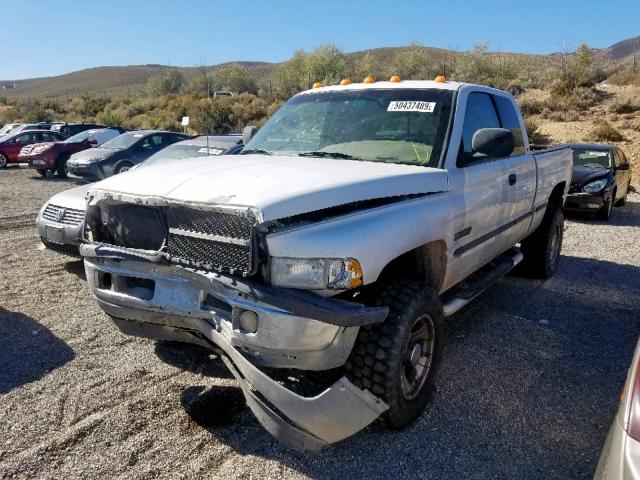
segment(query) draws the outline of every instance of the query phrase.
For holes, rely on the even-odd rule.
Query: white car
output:
[[[640,480],[640,341],[637,346],[621,397],[619,409],[611,426],[601,454],[594,478],[596,480]]]
[[[87,192],[93,185],[87,184],[55,194],[43,205],[36,219],[36,225],[43,245],[51,250],[73,256],[79,256],[79,246],[82,241],[86,202],[85,198]],[[143,163],[137,166],[169,163],[195,156],[218,156],[241,143],[241,135],[218,135],[216,136],[202,136],[176,143],[151,156]],[[75,137],[87,137],[94,138],[101,143],[115,136],[112,132],[105,132],[99,129],[94,137],[92,131],[82,132]]]
[[[443,342],[442,333],[445,320],[522,261],[531,274],[548,279],[557,269],[563,235],[562,207],[571,180],[572,154],[567,147],[532,153],[517,105],[511,94],[483,86],[444,81],[394,81],[314,88],[293,97],[246,143],[255,130],[246,128],[245,149],[237,156],[221,156],[214,162],[201,158],[188,159],[177,165],[151,165],[108,179],[89,190],[86,220],[88,244],[81,245],[88,282],[100,306],[126,334],[196,343],[222,353],[228,367],[240,382],[247,402],[264,427],[285,443],[299,449],[316,449],[350,436],[382,415],[388,426],[402,429],[419,416],[433,396]],[[260,367],[344,372],[342,377],[314,397],[303,397],[264,373]]]

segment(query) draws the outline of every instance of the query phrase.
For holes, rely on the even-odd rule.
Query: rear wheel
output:
[[[57,171],[58,176],[62,178],[66,178],[68,174],[68,170],[67,163],[69,159],[69,158],[68,154],[64,156],[60,157],[57,162],[56,173]]]
[[[550,207],[553,209],[547,211],[542,222],[535,232],[522,241],[521,248],[524,258],[520,269],[533,277],[547,279],[554,275],[560,258],[560,254],[563,240],[564,224],[564,216],[561,208],[557,207]]]
[[[123,162],[118,165],[114,171],[115,174],[118,174],[123,173],[131,169],[134,166],[129,162]]]
[[[383,323],[361,327],[354,349],[345,365],[347,375],[356,386],[370,391],[388,404],[389,408],[382,417],[390,428],[404,428],[420,415],[432,398],[442,351],[442,307],[435,290],[421,282],[405,280],[390,283],[381,287],[377,293],[374,304],[389,306],[389,315]]]
[[[2,153],[0,153],[0,169],[4,168],[7,166],[8,160],[6,156]]]

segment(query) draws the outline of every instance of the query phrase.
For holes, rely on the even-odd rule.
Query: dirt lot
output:
[[[568,222],[560,274],[545,283],[511,276],[490,289],[481,299],[451,319],[438,390],[433,406],[409,430],[390,433],[377,424],[338,445],[316,454],[300,454],[284,449],[261,428],[245,405],[240,391],[219,360],[196,348],[185,349],[122,336],[110,324],[89,295],[81,263],[37,248],[39,243],[33,223],[39,207],[51,194],[73,186],[73,181],[42,180],[23,168],[0,171],[0,453],[0,478],[266,478],[363,478],[408,477],[457,479],[464,478],[588,478],[593,474],[640,329],[640,195],[634,194],[627,206],[617,209],[608,225],[582,219]]]

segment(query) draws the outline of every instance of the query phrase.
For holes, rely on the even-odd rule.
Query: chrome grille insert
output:
[[[43,212],[42,216],[46,221],[73,226],[79,225],[84,221],[85,215],[84,210],[80,210],[68,208],[51,204],[48,204]]]

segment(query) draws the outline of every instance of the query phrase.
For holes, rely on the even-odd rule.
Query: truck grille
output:
[[[85,216],[85,212],[82,210],[67,208],[51,204],[48,204],[45,209],[42,215],[45,220],[52,222],[73,226],[80,225],[84,220]]]
[[[233,210],[215,209],[207,210],[177,205],[170,205],[167,210],[167,221],[169,230],[168,241],[168,253],[173,262],[246,276],[252,273],[254,264],[253,258],[252,237],[253,227],[256,223],[255,217],[245,210]]]

